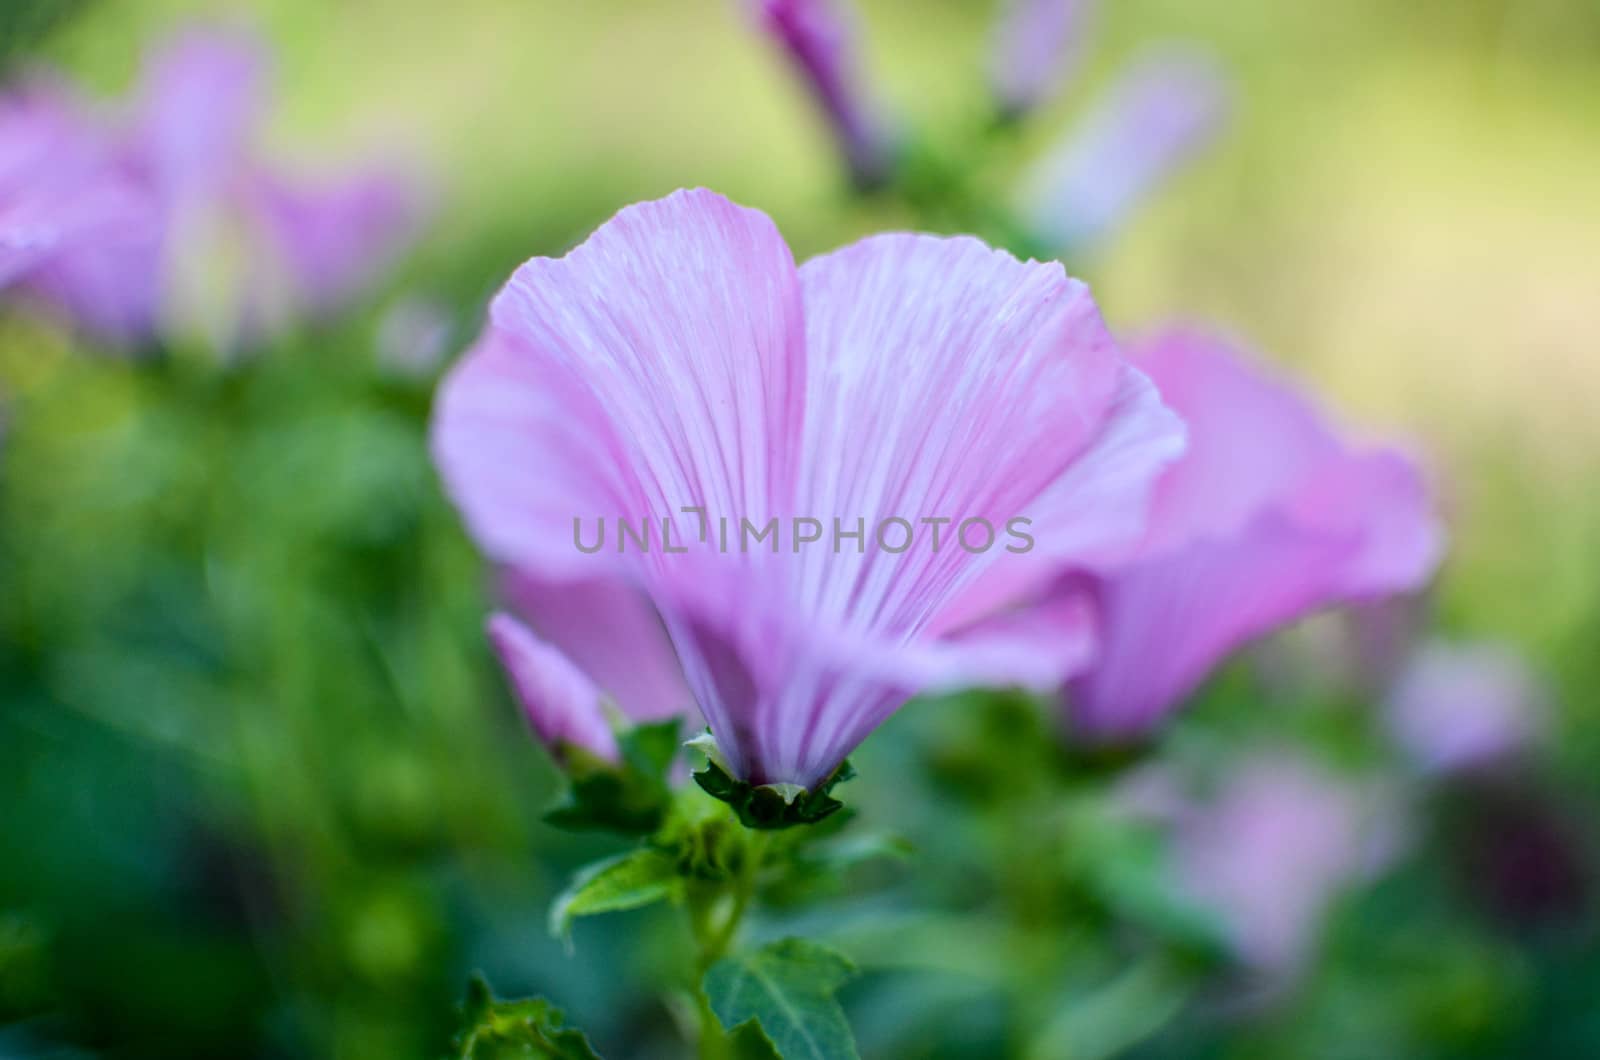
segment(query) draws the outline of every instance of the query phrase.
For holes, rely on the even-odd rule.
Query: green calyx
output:
[[[622,835],[641,836],[655,832],[663,823],[671,801],[668,773],[679,744],[680,720],[675,719],[631,727],[618,733],[619,763],[606,762],[576,747],[563,747],[561,755],[570,782],[562,800],[544,814],[546,822],[569,831],[608,831]]]
[[[755,785],[733,778],[715,760],[708,760],[704,768],[693,774],[694,781],[707,793],[731,806],[745,826],[753,829],[770,830],[817,823],[842,809],[844,804],[830,794],[835,786],[854,777],[855,773],[848,761],[843,762],[823,783],[812,791],[793,785]]]

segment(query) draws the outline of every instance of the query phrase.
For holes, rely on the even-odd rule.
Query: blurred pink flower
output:
[[[1076,65],[1081,53],[1085,26],[1095,5],[1089,0],[1009,0],[998,23],[990,59],[990,83],[1002,114],[1017,117],[1049,101]]]
[[[1081,606],[1010,612],[1066,568],[1121,549],[1142,530],[1151,482],[1181,448],[1182,429],[1143,377],[1122,359],[1085,288],[1054,264],[1022,263],[973,239],[894,234],[869,238],[798,267],[770,219],[701,189],[626,208],[563,259],[535,258],[520,268],[492,303],[487,331],[447,378],[437,399],[432,448],[446,485],[481,548],[493,559],[543,583],[624,579],[657,611],[730,771],[754,783],[818,784],[881,721],[917,692],[989,682],[1055,686],[1083,659],[1091,634]],[[719,548],[705,524],[720,518],[789,525],[808,517],[835,531],[831,544]],[[618,514],[663,526],[680,551],[575,547],[575,524]],[[968,519],[999,523],[1026,516],[1036,545],[1023,554],[956,544],[956,524]],[[891,518],[952,520],[940,548],[924,523],[905,549],[853,531]]]
[[[331,312],[364,287],[409,237],[420,207],[415,188],[387,171],[316,183],[286,177],[256,156],[254,138],[266,107],[267,58],[259,41],[230,31],[200,27],[181,32],[152,52],[121,129],[95,128],[95,178],[132,190],[145,223],[134,238],[61,240],[20,274],[28,289],[95,336],[133,346],[163,333],[205,338],[226,350],[257,340],[297,319]],[[34,174],[33,186],[54,185],[66,169],[61,161]]]
[[[1239,959],[1261,972],[1291,975],[1310,954],[1329,905],[1345,888],[1378,870],[1393,858],[1404,840],[1393,791],[1343,780],[1288,752],[1262,753],[1232,765],[1219,790],[1198,802],[1186,800],[1174,818],[1173,866],[1176,886],[1191,900],[1219,915]]]
[[[1386,721],[1394,739],[1425,771],[1447,772],[1481,765],[1510,756],[1535,739],[1541,727],[1544,693],[1523,659],[1505,645],[1490,643],[1452,644],[1434,641],[1418,650],[1400,674],[1387,699]]]
[[[1102,646],[1094,666],[1070,682],[1067,703],[1073,735],[1094,743],[1141,737],[1176,707],[1224,657],[1249,641],[1322,607],[1413,590],[1433,575],[1444,545],[1427,486],[1413,462],[1395,449],[1357,448],[1344,441],[1307,399],[1217,338],[1175,330],[1141,344],[1136,359],[1191,430],[1189,451],[1161,478],[1144,541],[1111,573],[1082,579],[1100,611]]]
[[[115,169],[112,149],[86,109],[60,85],[34,81],[0,99],[0,290],[7,287],[62,250],[91,243],[114,246],[149,243],[154,234],[149,201],[137,184]]]
[[[862,77],[857,47],[859,35],[849,12],[833,0],[756,0],[756,13],[764,30],[778,43],[816,101],[857,186],[865,188],[877,187],[889,176],[895,149],[893,132]]]
[[[1024,182],[1030,231],[1047,246],[1078,252],[1098,244],[1116,231],[1150,192],[1216,136],[1227,114],[1228,98],[1225,79],[1209,55],[1173,47],[1152,50],[1129,64],[1102,98],[1057,147],[1038,164]]]

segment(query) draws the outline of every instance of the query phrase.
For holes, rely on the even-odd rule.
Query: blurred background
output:
[[[806,92],[735,0],[264,1],[224,9],[262,34],[276,55],[275,103],[263,135],[272,154],[309,171],[379,157],[407,159],[432,207],[415,245],[348,313],[280,337],[223,372],[210,357],[111,357],[40,315],[12,306],[0,320],[0,1056],[443,1056],[469,972],[482,968],[502,995],[547,994],[612,1058],[686,1055],[658,983],[679,938],[662,910],[580,925],[575,957],[546,935],[545,906],[573,866],[612,847],[542,825],[557,778],[506,695],[481,635],[488,576],[439,491],[424,444],[433,381],[477,331],[486,298],[529,255],[562,253],[623,204],[702,184],[771,214],[801,258],[880,228],[941,225],[892,197],[854,197]],[[1406,437],[1431,461],[1452,530],[1452,552],[1434,592],[1385,614],[1318,619],[1263,648],[1206,690],[1157,755],[1170,774],[1234,777],[1264,755],[1314,760],[1383,794],[1393,828],[1319,912],[1304,953],[1266,986],[1214,954],[1168,893],[1175,885],[1098,789],[1039,812],[983,771],[1049,733],[1034,709],[1004,698],[917,704],[868,741],[849,800],[871,826],[906,836],[919,851],[908,864],[849,877],[790,925],[833,934],[867,972],[843,997],[868,1057],[1600,1056],[1594,819],[1600,800],[1600,68],[1600,5],[1590,0],[1353,0],[1335,5],[1131,0],[1103,7],[1068,87],[987,161],[982,186],[1001,196],[1139,47],[1174,38],[1213,52],[1230,83],[1231,117],[1204,155],[1168,182],[1106,243],[1070,259],[1118,330],[1132,335],[1178,316],[1232,329],[1373,433]],[[1539,719],[1511,762],[1459,776],[1403,774],[1360,661],[1404,636],[1423,612],[1450,638],[1494,642],[1534,676]],[[985,66],[997,5],[979,0],[862,0],[862,60],[890,114],[949,153],[988,118]],[[105,98],[126,92],[148,44],[217,4],[92,0],[21,5],[0,20],[9,71],[48,64]],[[1017,819],[1073,827],[1072,863],[1041,883]]]

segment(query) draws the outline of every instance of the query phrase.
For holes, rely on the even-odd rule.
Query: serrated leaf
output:
[[[645,847],[593,863],[581,870],[552,904],[549,919],[550,933],[565,938],[569,937],[572,921],[578,917],[637,908],[678,896],[683,886],[675,858],[659,849]]]
[[[458,1060],[495,1060],[514,1057],[547,1060],[600,1060],[581,1031],[566,1026],[563,1012],[545,999],[497,1000],[482,975],[474,975],[468,986],[467,998],[461,1007],[462,1025],[454,1041]]]
[[[834,995],[856,972],[853,962],[833,949],[807,940],[792,938],[720,960],[707,971],[701,986],[718,1020],[730,1031],[754,1019],[783,1060],[859,1060],[854,1040],[844,1013]]]

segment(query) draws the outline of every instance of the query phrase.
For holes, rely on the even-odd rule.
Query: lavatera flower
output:
[[[386,268],[421,218],[421,195],[407,176],[386,168],[311,180],[266,162],[256,147],[257,131],[268,110],[269,57],[264,45],[248,34],[220,27],[187,27],[151,51],[130,100],[109,120],[56,81],[43,81],[0,100],[0,289],[11,279],[25,294],[109,346],[137,350],[157,340],[197,341],[229,355],[271,337],[297,322],[328,316],[359,294]]]
[[[1103,642],[1094,665],[1070,682],[1066,706],[1074,739],[1092,743],[1122,743],[1145,735],[1187,697],[1227,655],[1250,641],[1324,607],[1378,598],[1415,589],[1431,578],[1443,550],[1443,535],[1426,481],[1414,461],[1396,448],[1355,446],[1341,437],[1309,400],[1220,338],[1177,329],[1138,345],[1134,357],[1190,428],[1189,447],[1183,459],[1167,470],[1158,486],[1145,539],[1126,561],[1074,584],[1095,599]]]
[[[875,726],[916,694],[981,684],[1057,687],[1093,650],[1088,610],[1079,600],[1031,607],[1061,572],[1122,551],[1142,532],[1154,479],[1182,451],[1183,431],[1147,379],[1121,356],[1086,289],[1055,264],[1024,263],[972,239],[893,234],[871,237],[798,267],[770,219],[698,189],[626,208],[564,258],[529,260],[493,300],[487,329],[441,387],[431,445],[445,484],[482,551],[548,593],[544,630],[602,586],[618,601],[643,600],[665,634],[714,739],[713,760],[733,783],[815,793]],[[629,657],[653,658],[648,625],[619,621],[611,638],[589,636],[582,665],[501,622],[495,630],[540,732],[610,751],[579,665],[626,674]],[[663,707],[635,702],[629,714]]]

